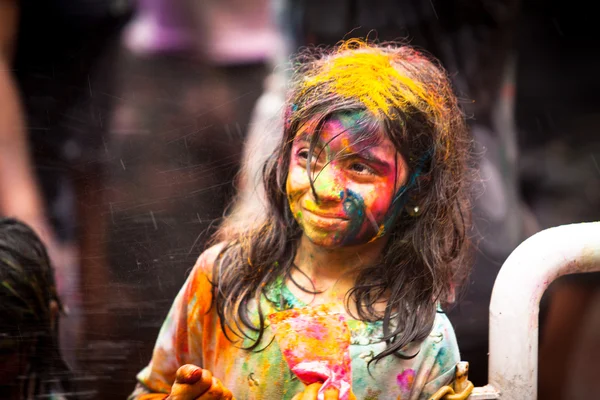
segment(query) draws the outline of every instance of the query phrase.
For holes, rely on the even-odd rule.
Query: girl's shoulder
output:
[[[213,266],[218,259],[225,245],[226,244],[220,243],[205,250],[198,258],[187,279],[183,289],[185,298],[192,299],[197,298],[199,294],[204,295],[203,299],[207,302],[210,300],[212,291],[212,284]]]
[[[215,263],[221,254],[222,250],[226,247],[226,243],[222,242],[217,244],[210,247],[200,254],[192,270],[192,275],[197,276],[201,275],[211,280],[212,276],[214,263]]]
[[[444,311],[438,310],[436,314],[432,331],[430,336],[441,337],[445,340],[451,342],[456,342],[455,332],[451,323],[448,317]]]
[[[460,360],[459,349],[454,329],[449,319],[445,313],[441,311],[437,311],[434,323],[432,330],[429,335],[425,340],[427,343],[427,347],[431,347],[431,350],[435,353],[441,352],[444,357],[448,358],[448,361],[453,365]],[[436,355],[437,357],[441,355]]]
[[[179,295],[183,304],[191,305],[192,310],[188,312],[207,314],[212,302],[213,282],[212,278],[214,265],[225,245],[220,243],[207,249],[200,255],[186,280]]]

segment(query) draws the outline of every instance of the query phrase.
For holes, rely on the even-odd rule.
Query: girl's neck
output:
[[[356,276],[361,267],[374,264],[379,259],[386,241],[382,239],[357,246],[329,249],[316,245],[303,235],[294,261],[296,265],[303,273],[298,278],[303,286],[309,288],[313,285],[316,290],[323,291],[335,286],[345,295],[345,291],[353,287]]]

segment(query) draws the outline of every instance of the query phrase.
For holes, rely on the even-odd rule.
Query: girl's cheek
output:
[[[374,216],[377,220],[380,220],[386,216],[392,204],[394,193],[388,185],[381,185],[375,187],[368,195],[368,202],[371,206],[371,211]]]
[[[288,176],[286,187],[289,198],[294,198],[301,195],[305,191],[310,187],[310,186],[306,172],[304,169],[298,166],[293,166],[290,170]]]

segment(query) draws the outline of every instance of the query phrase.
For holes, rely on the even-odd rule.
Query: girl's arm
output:
[[[151,361],[137,376],[138,384],[135,390],[130,396],[129,400],[152,399],[162,399],[171,392],[172,386],[175,381],[177,370],[185,364],[192,364],[202,367],[203,363],[201,347],[202,339],[202,321],[211,305],[212,288],[209,278],[213,263],[220,250],[220,246],[206,250],[200,257],[176,298],[162,326],[154,348]]]
[[[442,387],[449,384],[455,378],[455,369],[458,362],[461,361],[457,341],[452,325],[444,313],[439,313],[436,317],[436,321],[432,333],[425,343],[428,348],[421,350],[426,352],[426,358],[423,363],[421,369],[428,372],[424,380],[425,382],[418,399],[428,399]]]

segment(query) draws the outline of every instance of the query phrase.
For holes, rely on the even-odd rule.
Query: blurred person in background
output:
[[[15,216],[27,222],[42,238],[57,269],[57,288],[70,312],[70,318],[66,319],[61,337],[67,359],[74,364],[79,329],[75,310],[80,307],[80,265],[79,250],[93,242],[97,247],[103,244],[94,233],[103,226],[89,219],[94,204],[88,200],[96,198],[100,181],[103,140],[102,114],[108,106],[106,99],[93,95],[93,68],[104,47],[119,29],[128,10],[128,2],[123,0],[79,0],[75,1],[55,0],[40,2],[29,0],[0,0],[0,139],[0,215]],[[85,248],[81,253],[88,253],[87,264],[98,261],[101,257],[89,257],[89,251]],[[92,268],[82,268],[84,274]]]
[[[214,65],[236,65],[263,62],[271,58],[279,40],[269,10],[269,0],[207,0],[200,2],[189,0],[138,0],[135,14],[126,27],[124,41],[128,49],[135,54],[144,55],[191,53]]]
[[[55,399],[75,398],[71,385],[70,371],[60,354],[58,339],[59,314],[62,308],[57,292],[54,277],[54,271],[44,245],[33,230],[19,221],[11,218],[0,218],[0,398],[10,400],[26,400],[40,397]]]
[[[54,230],[50,225],[45,208],[42,192],[38,183],[31,157],[21,101],[13,74],[12,62],[14,57],[19,14],[18,0],[1,0],[0,5],[0,215],[5,215],[18,217],[29,224],[49,247],[53,252],[58,244]]]

